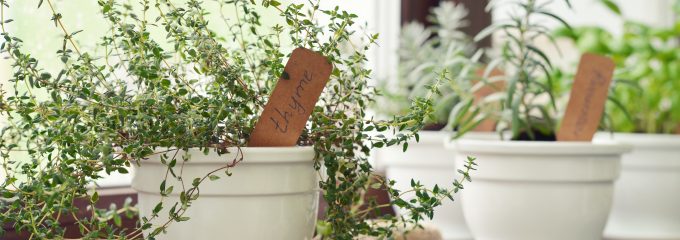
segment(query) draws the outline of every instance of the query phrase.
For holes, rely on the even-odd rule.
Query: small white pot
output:
[[[255,240],[286,239],[312,239],[316,221],[319,195],[318,174],[313,165],[315,152],[312,147],[290,147],[288,148],[242,148],[243,161],[229,170],[234,174],[229,178],[221,171],[215,174],[222,178],[215,181],[207,180],[200,185],[200,197],[190,206],[185,216],[192,218],[188,221],[171,223],[166,233],[157,239],[251,239]],[[140,167],[136,169],[131,186],[138,191],[140,215],[150,217],[152,210],[161,199],[159,187],[168,168],[160,162],[159,155],[142,162]],[[220,155],[213,151],[206,155],[196,149],[189,149],[190,159],[185,163],[182,177],[189,188],[194,178],[202,177],[214,170],[226,165],[239,156],[234,148],[231,153]],[[182,188],[181,184],[170,176],[165,186],[174,186],[174,192],[164,200],[164,209],[154,223],[158,224],[167,220],[167,211],[177,202]],[[181,152],[177,155],[178,161],[176,169],[182,164]]]
[[[453,151],[444,147],[444,143],[450,141],[451,133],[439,131],[421,131],[419,142],[411,141],[405,153],[400,145],[377,150],[374,155],[379,166],[385,170],[386,178],[396,181],[395,188],[401,191],[411,190],[410,182],[412,178],[429,188],[433,188],[435,184],[448,189],[452,188],[453,181],[460,178],[453,159]],[[426,223],[436,228],[441,232],[443,239],[450,240],[468,240],[472,238],[464,219],[460,202],[458,197],[456,202],[446,201],[435,210],[434,218]],[[467,136],[473,138],[498,138],[496,133],[472,133]],[[401,209],[395,208],[396,214],[405,214]]]
[[[621,155],[630,150],[629,146],[611,143],[603,144],[564,142],[539,142],[471,140],[464,139],[452,143],[452,148],[456,149],[456,158],[460,161],[468,156],[476,157],[477,171],[472,172],[472,182],[466,184],[462,198],[464,215],[470,229],[476,240],[562,240],[588,240],[601,239],[611,205],[613,193],[613,183],[619,175]]]
[[[680,136],[674,135],[642,134],[627,134],[617,133],[613,135],[606,133],[597,134],[596,140],[613,140],[633,146],[633,151],[622,158],[622,171],[620,179],[616,182],[613,207],[605,233],[606,239],[648,239],[661,240],[680,239]]]

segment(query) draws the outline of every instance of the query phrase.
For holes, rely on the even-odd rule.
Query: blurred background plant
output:
[[[589,26],[573,28],[561,28],[554,31],[557,37],[570,39],[582,51],[592,52],[612,57],[617,65],[615,80],[607,107],[606,122],[614,131],[621,132],[650,133],[674,133],[680,130],[680,94],[676,94],[680,86],[680,49],[678,39],[680,35],[680,19],[676,20],[671,26],[659,27],[628,19],[622,13],[617,3],[611,0],[600,0],[598,1],[623,20],[623,34],[615,35],[601,27]],[[680,13],[680,1],[675,1],[673,10],[675,14]]]
[[[474,74],[476,61],[480,58],[481,52],[476,51],[474,42],[460,29],[468,25],[466,18],[469,12],[462,4],[446,1],[431,10],[429,20],[434,25],[427,27],[418,22],[411,22],[402,27],[398,50],[399,62],[396,81],[382,81],[379,86],[383,96],[378,99],[375,109],[379,114],[387,116],[406,113],[410,108],[412,100],[429,94],[427,86],[434,84],[439,78],[442,72],[451,81],[444,83],[440,90],[442,94],[433,98],[434,108],[433,117],[427,119],[425,130],[439,130],[446,126],[451,109],[460,99],[459,95],[468,79]]]

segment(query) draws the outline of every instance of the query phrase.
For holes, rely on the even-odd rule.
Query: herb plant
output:
[[[495,23],[485,29],[476,36],[474,40],[481,40],[492,34],[497,33],[501,39],[498,53],[489,63],[484,73],[484,80],[475,84],[472,91],[465,92],[463,100],[453,108],[450,120],[452,125],[474,126],[489,118],[498,122],[497,131],[502,132],[510,131],[512,140],[555,140],[556,130],[556,119],[558,111],[556,101],[556,87],[553,81],[553,66],[550,59],[535,43],[538,38],[546,38],[554,42],[553,37],[547,27],[543,24],[547,18],[569,27],[564,20],[550,11],[547,6],[553,1],[525,0],[511,3],[513,11],[507,20],[503,20]],[[475,102],[474,97],[471,92],[483,86],[493,84],[498,81],[505,82],[506,91],[489,95],[479,102]],[[460,137],[473,127],[465,127],[456,134]],[[501,0],[490,3],[491,7],[502,4]],[[504,73],[498,76],[491,74],[495,70],[499,70]],[[568,0],[565,0],[566,5],[571,6]]]
[[[362,35],[353,29],[357,16],[337,8],[322,9],[317,2],[284,5],[274,0],[216,0],[207,2],[188,0],[180,4],[164,0],[142,0],[135,2],[108,0],[98,0],[100,15],[108,24],[98,44],[101,51],[87,50],[78,44],[78,30],[63,23],[66,16],[57,11],[53,0],[35,0],[36,7],[50,9],[51,19],[43,27],[56,27],[64,34],[58,38],[19,39],[6,29],[13,21],[4,17],[12,1],[0,0],[0,25],[2,29],[2,54],[11,59],[13,68],[9,93],[4,93],[0,107],[9,124],[3,130],[0,145],[3,172],[8,176],[2,183],[0,206],[0,223],[13,225],[17,230],[28,233],[31,239],[63,238],[64,230],[58,221],[83,210],[91,213],[90,217],[76,220],[84,239],[124,239],[142,237],[142,230],[151,233],[145,238],[154,238],[174,222],[191,221],[183,214],[199,196],[200,185],[205,181],[229,181],[230,169],[238,166],[240,159],[228,159],[224,166],[196,179],[181,179],[182,168],[187,157],[175,153],[191,148],[221,152],[236,151],[245,145],[290,52],[295,47],[305,47],[321,53],[335,66],[331,79],[299,141],[299,145],[313,145],[316,152],[316,169],[325,171],[326,177],[319,183],[328,206],[325,220],[319,222],[317,232],[324,239],[351,239],[357,235],[389,236],[397,224],[416,223],[425,217],[432,217],[434,208],[461,188],[474,164],[471,158],[462,172],[464,177],[445,189],[438,186],[428,190],[414,180],[411,187],[417,198],[408,201],[401,198],[404,193],[391,188],[394,182],[371,181],[372,167],[367,160],[371,148],[399,145],[408,148],[407,140],[418,137],[417,132],[433,113],[432,102],[439,89],[439,80],[431,84],[427,95],[414,98],[409,113],[384,121],[366,120],[366,108],[374,101],[375,89],[368,85],[370,70],[365,68],[365,52],[375,41],[378,35]],[[120,213],[135,214],[134,206],[127,206],[99,209],[94,206],[99,200],[97,189],[90,187],[95,181],[112,172],[127,173],[131,164],[138,164],[153,154],[161,154],[168,174],[159,178],[174,178],[182,183],[182,190],[158,186],[162,196],[181,190],[181,202],[160,201],[154,208],[154,213],[167,212],[170,217],[163,225],[152,225],[150,221],[159,215],[144,216],[136,229],[121,229]],[[394,204],[413,213],[402,217],[383,216],[378,222],[367,221],[369,214],[382,206],[363,198],[366,189],[386,185]],[[48,72],[24,45],[24,41],[60,41],[64,44],[53,52],[61,59],[60,70]],[[8,153],[15,150],[27,151],[31,161],[15,161]],[[266,10],[278,13],[278,21],[268,24],[261,17]],[[72,202],[77,199],[89,199],[91,205],[86,209],[77,209]],[[365,47],[353,42],[354,36],[363,36]],[[219,34],[211,29],[215,27],[227,28],[227,34]],[[352,45],[351,52],[341,51],[340,44]],[[222,21],[217,23],[207,20],[216,16]],[[387,137],[374,131],[395,133]]]
[[[680,86],[680,50],[677,39],[680,34],[680,21],[676,21],[673,25],[666,27],[657,27],[627,19],[622,14],[618,6],[612,1],[601,1],[615,14],[623,19],[623,34],[618,37],[599,27],[581,27],[572,29],[566,28],[557,31],[558,36],[571,39],[580,50],[611,56],[614,60],[619,70],[615,74],[615,84],[611,95],[618,101],[610,101],[607,108],[611,129],[620,132],[653,133],[674,133],[680,130],[680,95],[676,94]],[[680,1],[675,1],[674,13],[680,13]]]
[[[383,81],[381,88],[384,97],[380,98],[376,110],[380,113],[386,115],[402,114],[408,112],[412,100],[426,96],[429,91],[427,87],[439,80],[441,71],[446,71],[446,75],[453,80],[461,81],[469,76],[473,69],[472,58],[474,54],[474,42],[460,30],[468,24],[466,18],[468,12],[464,5],[446,1],[431,10],[430,20],[434,25],[426,28],[422,23],[415,22],[409,23],[402,27],[400,40],[398,73],[395,84],[391,81]],[[439,130],[446,125],[452,107],[459,101],[458,84],[448,84],[441,88],[442,95],[433,98],[434,108],[434,114],[432,119],[427,119],[427,130]]]

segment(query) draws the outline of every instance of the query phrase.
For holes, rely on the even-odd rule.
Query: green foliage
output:
[[[428,124],[443,127],[447,122],[451,109],[459,100],[459,94],[464,88],[461,84],[465,84],[474,72],[474,58],[479,58],[480,55],[474,56],[474,43],[460,29],[468,24],[465,18],[468,12],[462,4],[456,4],[452,2],[443,2],[437,7],[432,9],[430,20],[434,25],[430,27],[426,27],[417,22],[407,24],[401,28],[400,46],[398,51],[399,61],[397,81],[383,81],[380,89],[384,97],[380,98],[375,109],[380,113],[386,115],[403,114],[408,112],[413,99],[426,96],[428,92],[426,87],[439,80],[441,71],[445,71],[448,78],[458,81],[446,85],[441,89],[442,95],[433,98],[434,105],[434,114],[432,119],[427,119]]]
[[[487,80],[477,83],[473,90],[497,81],[505,82],[506,91],[502,93],[491,94],[478,104],[474,104],[472,94],[467,94],[461,102],[453,108],[456,114],[452,114],[450,120],[453,125],[473,125],[485,119],[491,119],[498,122],[497,131],[502,132],[510,130],[513,140],[537,140],[543,138],[553,138],[556,133],[556,117],[557,113],[556,94],[556,86],[552,77],[553,67],[551,61],[543,51],[534,44],[537,39],[545,38],[555,42],[550,33],[543,24],[547,18],[569,27],[565,21],[550,11],[547,7],[552,1],[526,0],[511,3],[516,9],[507,20],[503,20],[493,24],[485,29],[476,36],[474,40],[481,40],[494,33],[498,34],[503,40],[500,46],[500,51],[489,63],[483,78]],[[504,73],[500,76],[492,76],[491,72],[495,69],[500,70]],[[460,137],[472,128],[466,128],[456,134]],[[494,1],[492,4],[502,4],[502,1]]]
[[[380,208],[372,201],[366,204],[362,198],[371,185],[372,167],[367,160],[371,149],[404,144],[424,126],[425,118],[433,116],[432,102],[440,86],[439,80],[427,86],[428,95],[414,99],[409,113],[386,121],[366,120],[365,108],[374,101],[375,89],[368,85],[370,70],[365,68],[366,52],[378,35],[359,36],[352,28],[358,16],[336,8],[322,9],[317,2],[285,5],[273,0],[245,0],[213,1],[219,8],[206,9],[206,3],[195,0],[184,1],[181,5],[165,0],[142,0],[137,2],[98,0],[100,16],[108,22],[107,31],[98,44],[104,51],[100,53],[79,48],[77,31],[64,24],[62,19],[70,17],[56,11],[52,0],[36,1],[36,7],[50,9],[50,19],[43,27],[61,29],[63,36],[45,41],[63,41],[62,47],[54,50],[61,60],[61,69],[55,73],[41,69],[41,64],[5,26],[12,23],[4,14],[10,6],[10,1],[0,0],[0,25],[2,29],[2,53],[13,61],[11,92],[3,95],[0,107],[8,121],[0,143],[3,171],[8,177],[2,184],[0,206],[0,223],[9,224],[37,239],[63,238],[64,231],[58,221],[79,211],[91,212],[91,217],[76,220],[85,239],[123,239],[140,237],[142,231],[120,228],[120,214],[130,215],[137,210],[127,204],[121,208],[99,209],[93,206],[99,201],[98,192],[91,187],[95,181],[113,172],[126,173],[132,164],[139,164],[152,154],[159,154],[167,170],[159,189],[161,196],[179,192],[181,202],[169,202],[164,198],[155,205],[152,216],[143,216],[138,227],[151,233],[146,239],[162,234],[171,223],[191,220],[183,214],[198,197],[199,188],[204,181],[229,181],[230,168],[238,167],[239,159],[228,159],[223,167],[206,173],[203,178],[182,179],[183,164],[189,158],[176,153],[193,147],[222,153],[245,146],[258,116],[282,71],[289,52],[295,47],[305,47],[323,53],[335,67],[331,79],[299,141],[299,145],[313,145],[316,152],[316,169],[325,169],[327,177],[319,183],[328,204],[326,221],[320,223],[322,237],[330,239],[351,239],[356,235],[390,236],[392,227],[405,222],[415,223],[433,215],[433,208],[462,188],[462,181],[470,181],[469,172],[474,164],[470,158],[461,180],[455,180],[448,190],[440,187],[430,190],[414,184],[417,200],[406,202],[398,191],[391,188],[394,183],[380,179],[388,188],[395,205],[410,210],[411,214],[399,217],[383,216],[380,227],[366,221],[370,212]],[[208,27],[209,14],[219,14],[223,20],[219,25],[229,31],[226,35],[219,35]],[[264,24],[260,14],[266,9],[278,11],[280,23]],[[28,162],[14,161],[9,153],[18,149],[31,155]],[[92,204],[86,209],[77,209],[72,202],[77,199],[88,199]],[[174,178],[183,184],[181,189],[164,185],[166,180]],[[163,211],[170,217],[159,225],[150,224]],[[353,45],[352,51],[341,51],[340,44]],[[353,42],[358,38],[368,43],[364,48]],[[49,97],[41,99],[36,92],[44,92]]]
[[[678,91],[680,87],[680,50],[678,46],[677,37],[680,33],[680,21],[676,21],[672,26],[664,27],[656,27],[627,19],[620,14],[619,7],[611,0],[602,2],[623,19],[623,35],[615,36],[604,29],[599,27],[582,27],[571,29],[558,29],[557,34],[562,37],[571,39],[580,50],[611,56],[617,64],[618,70],[615,74],[615,84],[611,96],[612,101],[607,105],[608,121],[614,131],[625,132],[652,133],[673,133],[677,131],[680,125],[680,95]],[[676,1],[676,5],[680,5],[680,1]]]

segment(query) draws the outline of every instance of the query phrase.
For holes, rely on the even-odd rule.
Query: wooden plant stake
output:
[[[582,55],[578,69],[575,78],[566,112],[560,128],[557,134],[557,141],[591,141],[598,127],[602,117],[610,85],[615,67],[614,62],[609,58],[589,53]]]
[[[484,98],[494,93],[499,92],[504,90],[506,86],[504,81],[496,81],[488,85],[482,87],[474,93],[474,105],[480,105]],[[496,128],[497,121],[492,119],[484,120],[471,131],[476,132],[495,132]],[[502,71],[497,69],[493,69],[489,74],[490,78],[502,76],[505,74]],[[484,77],[485,67],[476,71],[475,75],[481,78]]]
[[[297,48],[293,52],[270,98],[251,135],[248,145],[250,147],[280,147],[295,146],[318,100],[330,77],[333,67],[326,57],[320,54],[304,48]]]

